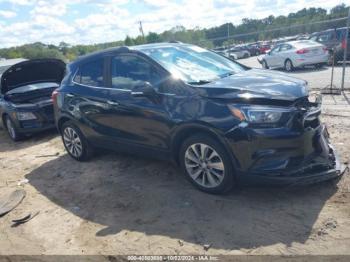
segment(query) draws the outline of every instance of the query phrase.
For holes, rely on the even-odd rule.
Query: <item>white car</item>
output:
[[[292,41],[284,43],[279,44],[275,46],[269,51],[264,55],[258,57],[258,61],[262,64],[262,67],[266,69],[271,68],[283,68],[287,71],[293,71],[293,69],[299,67],[303,67],[307,65],[313,65],[317,67],[321,67],[327,64],[329,55],[327,50],[325,46],[316,42],[308,40],[301,40],[299,41]]]
[[[216,53],[226,57],[234,60],[238,59],[238,56],[237,55],[233,53],[229,53],[228,51],[215,51]]]
[[[250,52],[242,47],[238,46],[237,46],[235,47],[234,47],[228,50],[230,56],[235,56],[236,58],[234,59],[247,58],[251,56]]]

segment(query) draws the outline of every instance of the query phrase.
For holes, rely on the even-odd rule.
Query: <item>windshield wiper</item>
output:
[[[220,77],[221,79],[232,75],[235,73],[232,71],[229,72],[225,73],[220,75]]]
[[[214,80],[199,80],[197,81],[192,81],[188,82],[188,84],[195,85],[200,85],[209,83],[213,81]]]

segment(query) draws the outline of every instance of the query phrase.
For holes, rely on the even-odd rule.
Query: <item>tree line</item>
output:
[[[342,4],[334,7],[328,13],[326,9],[320,8],[304,8],[295,13],[291,13],[286,16],[281,15],[276,17],[272,15],[262,19],[255,19],[243,18],[241,24],[235,26],[231,23],[227,23],[216,27],[201,29],[202,28],[187,29],[182,26],[178,26],[160,33],[150,32],[144,37],[140,36],[134,37],[127,36],[124,40],[112,42],[89,45],[76,45],[72,46],[66,43],[62,42],[58,45],[48,45],[40,42],[14,47],[0,49],[0,56],[7,59],[14,58],[26,58],[30,59],[39,58],[56,58],[68,61],[72,61],[77,57],[98,50],[124,45],[129,46],[149,43],[178,41],[188,43],[196,44],[206,48],[211,48],[224,45],[246,42],[254,42],[260,40],[268,40],[280,37],[306,33],[310,33],[327,29],[345,26],[346,22],[345,20],[338,21],[336,19],[348,16],[348,6]],[[320,21],[332,20],[336,21],[325,23]]]

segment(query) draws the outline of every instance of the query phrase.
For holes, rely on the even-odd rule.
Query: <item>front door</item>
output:
[[[157,92],[160,86],[167,82],[168,74],[145,58],[135,54],[120,54],[110,58],[110,68],[109,83],[111,87],[110,98],[115,104],[114,105],[112,120],[109,124],[113,131],[110,138],[115,141],[137,145],[167,150],[169,146],[168,144],[171,125],[169,114],[163,102],[172,99],[172,94],[159,94],[159,99],[152,99],[148,97],[136,96],[134,94],[147,84],[152,86]]]

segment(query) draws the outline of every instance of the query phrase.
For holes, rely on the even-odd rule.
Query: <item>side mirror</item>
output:
[[[158,94],[152,85],[148,82],[143,82],[142,84],[135,86],[131,94],[134,97],[145,97],[151,99],[152,101],[156,99],[158,96]]]

